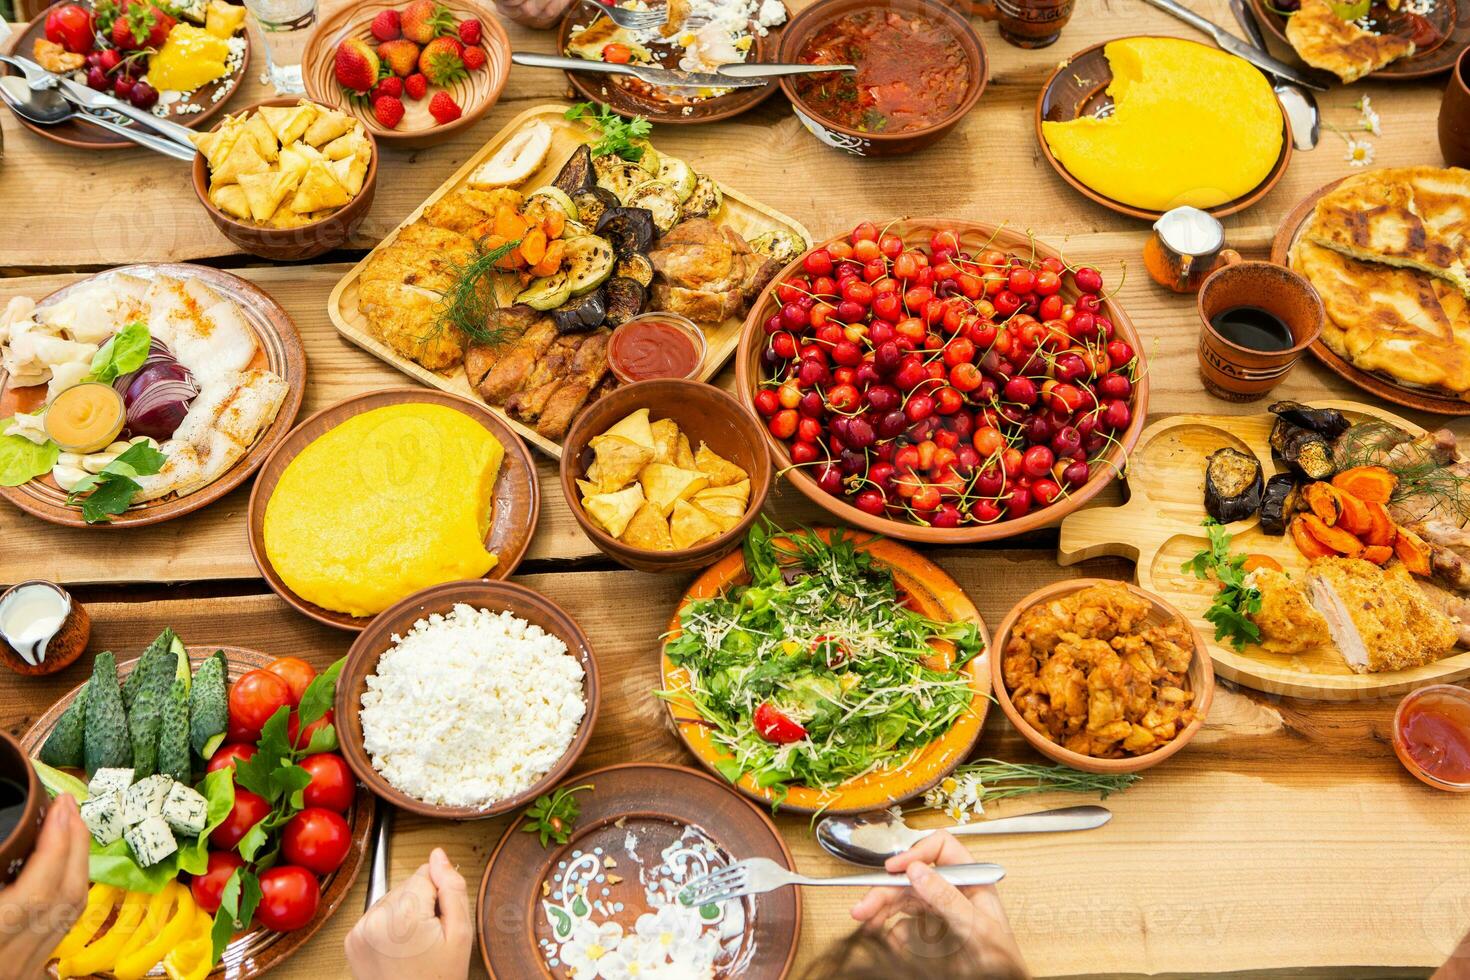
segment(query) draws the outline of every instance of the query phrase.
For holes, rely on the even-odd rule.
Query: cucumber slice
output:
[[[559,207],[566,217],[574,219],[578,217],[578,209],[569,195],[559,188],[552,185],[548,185],[537,189],[529,194],[527,200],[528,204],[538,198],[545,198],[554,203]]]
[[[646,209],[650,212],[655,226],[659,234],[665,234],[678,223],[680,218],[681,204],[676,192],[667,184],[655,180],[645,182],[637,186],[624,201],[627,206]]]
[[[694,171],[683,160],[665,154],[661,159],[657,176],[659,181],[668,185],[675,191],[681,204],[688,200],[695,190],[696,180]]]
[[[581,296],[597,288],[611,276],[616,260],[613,244],[593,234],[567,240],[564,263],[571,296]]]
[[[683,202],[681,212],[681,220],[704,217],[713,218],[723,205],[723,195],[717,183],[705,174],[697,174],[692,192],[688,199]]]
[[[515,298],[517,303],[523,303],[539,311],[548,311],[564,304],[573,295],[567,271],[560,271],[552,275],[535,280]]]

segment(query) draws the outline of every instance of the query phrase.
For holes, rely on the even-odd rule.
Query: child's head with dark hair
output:
[[[895,927],[882,933],[860,929],[815,964],[803,975],[806,980],[907,980],[914,978],[925,980],[1027,980],[1028,975],[1023,966],[1003,947],[984,942],[980,948],[953,931],[945,919],[926,909],[920,909],[907,917]]]

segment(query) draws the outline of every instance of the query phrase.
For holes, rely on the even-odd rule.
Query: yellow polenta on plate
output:
[[[1210,209],[1250,192],[1270,173],[1282,150],[1283,122],[1279,103],[1264,75],[1242,59],[1198,43],[1174,39],[1139,37],[1110,42],[1103,48],[1114,77],[1107,90],[1116,107],[1111,117],[1042,123],[1043,134],[1053,153],[1075,178],[1103,195],[1135,207],[1161,211],[1184,205]]]
[[[374,615],[405,596],[434,584],[484,576],[498,560],[484,545],[489,526],[493,489],[505,453],[502,444],[473,418],[448,407],[426,404],[403,404],[375,409],[351,418],[314,440],[286,467],[266,506],[263,531],[267,557],[286,585],[300,597],[326,609],[355,616]]]

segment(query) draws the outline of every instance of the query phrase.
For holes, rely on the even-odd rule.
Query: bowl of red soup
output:
[[[781,62],[853,65],[858,70],[782,77],[781,85],[803,125],[824,144],[860,156],[886,156],[912,152],[932,144],[951,130],[977,102],[988,79],[988,62],[983,44],[964,17],[944,4],[905,0],[874,3],[861,0],[820,0],[792,19],[783,36],[780,53]]]

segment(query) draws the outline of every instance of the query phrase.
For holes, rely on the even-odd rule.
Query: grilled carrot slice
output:
[[[1248,554],[1242,566],[1243,570],[1248,573],[1261,568],[1267,568],[1279,572],[1283,572],[1284,568],[1277,560],[1267,555],[1259,554]]]
[[[1342,491],[1352,494],[1362,500],[1385,505],[1389,503],[1397,482],[1397,476],[1386,468],[1377,466],[1361,466],[1342,471],[1332,478],[1332,485]]]
[[[1427,578],[1431,573],[1430,547],[1413,532],[1398,527],[1398,532],[1393,542],[1393,551],[1412,574]]]
[[[548,243],[542,259],[531,267],[530,271],[533,276],[539,277],[550,276],[558,271],[564,258],[566,247],[564,241],[556,240]]]
[[[1384,565],[1389,559],[1393,557],[1394,549],[1387,546],[1369,546],[1364,548],[1362,559],[1380,566]]]
[[[1396,525],[1382,504],[1375,502],[1366,502],[1365,506],[1370,516],[1372,524],[1369,530],[1363,533],[1361,537],[1365,544],[1372,546],[1391,546],[1394,542],[1397,531]]]
[[[551,207],[545,209],[545,213],[541,221],[541,228],[548,239],[559,239],[565,230],[566,216],[559,208]]]
[[[1315,482],[1307,485],[1303,491],[1303,498],[1312,513],[1328,526],[1334,526],[1338,524],[1344,509],[1341,499],[1342,494],[1330,484],[1322,482]]]
[[[1307,528],[1304,522],[1305,515],[1301,515],[1292,519],[1290,526],[1290,532],[1293,540],[1299,551],[1309,560],[1324,557],[1334,556],[1336,552],[1319,541]]]
[[[1364,549],[1363,542],[1349,532],[1337,527],[1329,526],[1314,514],[1309,513],[1301,515],[1301,519],[1309,534],[1333,552],[1352,558],[1360,557]]]
[[[534,266],[544,258],[547,248],[547,234],[539,228],[531,228],[522,239],[519,250],[527,265]]]
[[[1338,490],[1337,495],[1342,511],[1337,523],[1341,527],[1361,538],[1373,528],[1374,520],[1367,503],[1352,494]]]

